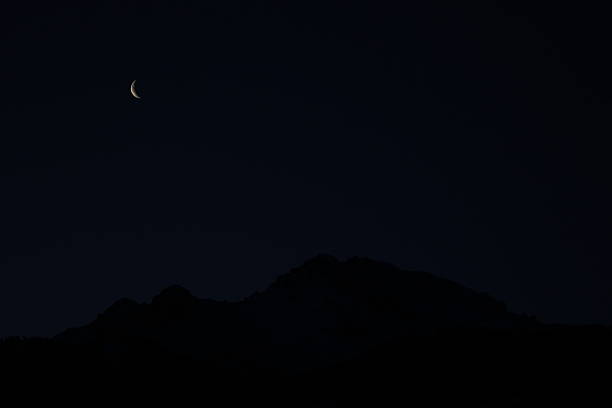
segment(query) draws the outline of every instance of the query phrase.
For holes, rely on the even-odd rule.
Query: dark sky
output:
[[[473,2],[467,6],[454,1],[409,2],[359,1],[258,2],[233,0],[124,2],[20,3],[0,9],[1,44],[0,77],[0,335],[48,335],[87,322],[120,296],[146,300],[168,284],[180,283],[200,297],[236,299],[266,286],[273,278],[317,253],[368,256],[447,277],[506,300],[513,310],[534,314],[548,321],[580,323],[612,321],[610,160],[608,145],[612,88],[608,12],[585,3],[565,8],[556,2]],[[136,78],[142,100],[131,98],[128,86]]]

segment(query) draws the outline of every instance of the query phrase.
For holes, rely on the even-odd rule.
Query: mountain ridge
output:
[[[55,340],[75,344],[96,344],[115,350],[124,347],[126,338],[138,339],[175,353],[207,360],[215,360],[220,355],[231,356],[237,361],[255,359],[269,367],[306,367],[322,365],[357,355],[373,347],[410,335],[424,335],[451,328],[486,327],[524,328],[540,325],[535,319],[509,312],[504,304],[490,296],[425,272],[402,270],[390,264],[357,257],[342,261],[330,255],[319,255],[274,280],[268,288],[235,302],[198,299],[182,286],[174,285],[163,290],[147,304],[120,298],[89,324],[81,327],[68,329],[56,336]]]

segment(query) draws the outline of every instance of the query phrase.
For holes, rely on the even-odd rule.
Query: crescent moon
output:
[[[140,99],[142,98],[138,95],[138,94],[135,87],[136,80],[134,80],[131,85],[131,93],[135,98]]]

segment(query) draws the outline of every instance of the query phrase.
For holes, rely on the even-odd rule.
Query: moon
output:
[[[135,87],[136,81],[137,80],[134,80],[131,85],[131,93],[135,98],[140,99],[142,98],[138,95],[138,94]]]

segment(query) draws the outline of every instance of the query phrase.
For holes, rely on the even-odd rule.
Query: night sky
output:
[[[586,4],[569,8],[554,2],[489,1],[460,5],[450,1],[413,2],[357,1],[260,2],[231,0],[122,2],[17,2],[0,10],[0,335],[52,335],[67,327],[85,324],[119,297],[145,301],[169,284],[183,284],[197,296],[235,300],[263,288],[276,277],[321,252],[343,257],[366,256],[453,279],[506,301],[512,310],[534,314],[549,322],[612,323],[610,152],[612,87],[609,39],[612,35],[607,11]],[[142,99],[134,99],[128,90],[135,79]]]

